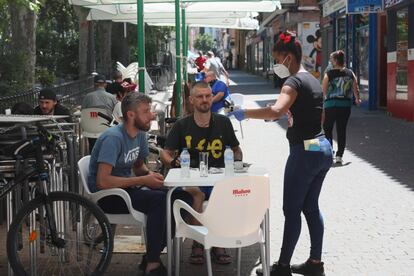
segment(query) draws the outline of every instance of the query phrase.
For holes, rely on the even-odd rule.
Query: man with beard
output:
[[[201,81],[195,83],[191,90],[189,99],[194,109],[194,113],[177,121],[169,133],[166,141],[165,148],[161,154],[161,159],[164,165],[169,168],[181,166],[178,158],[183,148],[187,148],[190,154],[190,166],[194,168],[198,168],[199,162],[199,152],[208,152],[209,156],[208,167],[224,167],[224,153],[226,146],[230,146],[234,153],[234,160],[242,160],[242,152],[239,146],[239,142],[236,137],[234,131],[231,121],[225,116],[211,112],[211,108],[213,100],[212,92],[208,83]],[[202,212],[204,200],[208,200],[213,187],[187,187],[185,190],[193,196],[193,207],[196,211]],[[222,264],[227,264],[231,262],[231,258],[223,248],[214,248],[212,251],[213,260],[217,263]],[[198,264],[204,263],[202,246],[194,241],[189,263]],[[191,224],[199,224],[199,222],[192,217]]]
[[[72,122],[72,120],[71,115],[69,110],[63,106],[57,101],[57,97],[53,90],[52,90],[48,88],[45,88],[40,91],[39,96],[39,105],[33,109],[33,114],[38,115],[65,115],[69,116],[65,119],[68,122]]]
[[[160,260],[160,254],[166,244],[166,196],[167,190],[163,187],[164,177],[160,174],[149,171],[144,162],[149,152],[146,131],[150,130],[150,124],[155,115],[151,112],[151,98],[140,93],[130,93],[121,101],[124,123],[107,129],[98,139],[92,151],[89,168],[88,183],[89,189],[93,192],[104,189],[117,188],[123,188],[130,196],[133,208],[147,215],[146,235],[147,239],[147,255],[140,267],[144,271],[144,275],[159,276],[166,276],[166,270]],[[116,196],[109,196],[99,200],[99,205],[106,213],[129,213],[123,200]],[[182,199],[191,205],[193,197],[182,190],[174,193],[172,199]],[[130,176],[132,168],[134,175]]]

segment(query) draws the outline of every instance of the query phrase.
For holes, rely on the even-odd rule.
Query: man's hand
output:
[[[241,121],[245,119],[246,119],[245,116],[245,110],[243,109],[238,109],[228,113],[227,115],[228,117],[233,116],[239,121]]]
[[[152,172],[151,172],[147,175],[142,177],[144,180],[145,186],[152,189],[158,189],[163,187],[164,179],[164,178],[161,174]]]
[[[181,167],[179,158],[177,155],[170,163],[171,168],[179,168]]]

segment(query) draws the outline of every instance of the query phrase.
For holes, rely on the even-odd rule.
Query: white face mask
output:
[[[276,64],[273,66],[273,70],[275,74],[279,76],[279,78],[283,78],[282,79],[289,77],[291,75],[289,70],[287,66],[283,64],[287,58],[287,55],[286,57],[281,64]]]

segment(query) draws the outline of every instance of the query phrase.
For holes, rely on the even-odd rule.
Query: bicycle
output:
[[[53,153],[56,147],[56,142],[59,137],[48,132],[44,127],[37,125],[36,129],[37,135],[30,139],[19,142],[2,150],[4,156],[11,157],[18,162],[25,160],[31,160],[30,165],[9,182],[3,177],[0,186],[0,199],[18,187],[22,187],[25,182],[33,183],[35,179],[37,184],[29,186],[31,200],[24,203],[11,222],[7,236],[7,253],[10,265],[16,275],[102,275],[106,270],[111,260],[113,248],[113,237],[110,223],[101,209],[91,201],[77,194],[64,191],[48,192],[49,174],[45,166],[44,154]],[[88,237],[83,236],[84,222],[84,217],[88,213]]]

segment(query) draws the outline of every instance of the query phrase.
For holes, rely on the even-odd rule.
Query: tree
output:
[[[198,34],[196,38],[195,39],[194,46],[195,48],[204,52],[211,50],[213,46],[213,38],[208,34]]]
[[[96,45],[97,61],[96,59],[97,65],[97,72],[104,75],[108,78],[110,78],[112,71],[112,63],[111,48],[112,26],[112,21],[108,20],[102,20],[97,22],[97,41]]]
[[[88,50],[93,48],[88,44],[93,41],[89,39],[90,33],[92,31],[93,25],[91,21],[87,21],[87,17],[89,12],[89,9],[79,6],[74,6],[74,11],[77,16],[79,24],[79,33],[78,56],[78,61],[79,69],[78,74],[80,78],[87,75],[94,69],[90,64],[88,67]],[[94,55],[94,51],[91,51],[90,55]]]
[[[112,25],[113,30],[112,33],[112,57],[114,61],[118,61],[122,63],[123,65],[127,66],[130,62],[130,54],[128,42],[130,35],[129,33],[128,35],[128,25],[130,24],[119,22],[117,23],[113,22]],[[133,26],[134,32],[135,35],[136,31],[136,30],[135,26]],[[124,28],[126,28],[126,37],[124,34]]]
[[[162,48],[167,42],[168,37],[173,29],[173,27],[152,26],[146,25],[145,28],[145,58],[146,58],[145,62],[147,66],[152,64],[156,64],[158,61],[158,56],[162,49]]]
[[[70,79],[75,78],[78,74],[78,53],[79,37],[77,16],[75,16],[74,10],[67,0],[46,0],[44,5],[40,9],[38,13],[36,36],[36,52],[37,56],[36,63],[37,73],[47,70],[49,74],[53,74],[63,79]],[[39,74],[36,74],[37,81],[39,81]]]
[[[7,4],[10,12],[11,32],[11,57],[19,66],[18,71],[15,76],[17,81],[21,84],[23,88],[29,88],[33,87],[35,80],[36,49],[36,26],[37,20],[36,9],[39,2],[35,0],[7,0]]]

